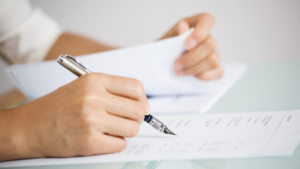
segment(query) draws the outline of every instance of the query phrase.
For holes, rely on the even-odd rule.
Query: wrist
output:
[[[27,132],[28,128],[28,126],[26,123],[26,116],[28,115],[24,109],[23,110],[23,106],[21,106],[22,108],[17,107],[17,108],[6,109],[4,110],[0,110],[0,143],[1,141],[0,150],[0,161],[31,158],[36,158],[40,157],[40,156],[35,149],[31,141],[31,139]]]

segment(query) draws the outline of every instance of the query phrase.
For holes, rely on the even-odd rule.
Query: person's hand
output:
[[[9,134],[16,133],[13,141],[22,143],[18,151],[21,155],[10,157],[10,159],[48,157],[59,157],[86,156],[96,154],[110,153],[122,151],[126,146],[126,141],[123,137],[134,137],[138,132],[140,123],[143,121],[145,115],[150,113],[150,108],[141,82],[137,80],[128,78],[96,73],[92,73],[83,76],[51,93],[19,107],[15,108],[14,113],[9,114],[14,117],[12,122],[15,127],[10,129]],[[4,153],[8,159],[9,154]],[[0,146],[0,150],[4,148]]]
[[[192,27],[194,27],[194,31],[188,37],[185,44],[187,51],[175,61],[174,65],[175,73],[180,76],[181,75],[191,75],[202,80],[211,80],[219,78],[223,75],[224,71],[221,65],[218,53],[215,51],[216,47],[216,42],[209,33],[215,21],[213,16],[207,13],[203,13],[182,20],[178,23],[168,32],[160,39],[163,39],[179,35],[187,31]]]

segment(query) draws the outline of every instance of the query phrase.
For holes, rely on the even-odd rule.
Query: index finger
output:
[[[208,36],[210,31],[213,26],[215,21],[214,17],[210,14],[207,13],[196,15],[195,16],[188,18],[187,18],[183,20],[189,23],[190,27],[194,27],[194,31],[190,34],[186,41],[186,46],[187,50],[190,50],[197,46],[197,44],[199,44],[203,42]]]
[[[120,96],[128,98],[135,100],[140,101],[146,106],[148,106],[147,109],[149,109],[148,112],[149,114],[150,110],[150,107],[148,103],[148,100],[144,91],[143,84],[139,81],[135,79],[124,77],[110,75],[104,74],[102,74],[100,75],[104,77],[100,80],[102,81],[105,88],[109,93]]]

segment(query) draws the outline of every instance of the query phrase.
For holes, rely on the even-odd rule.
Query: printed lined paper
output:
[[[127,139],[128,144],[125,150],[121,152],[112,154],[98,155],[86,157],[37,159],[14,161],[0,163],[0,167],[10,167],[27,166],[81,164],[136,161],[165,160],[191,159],[238,158],[255,157],[278,156],[290,156],[296,148],[300,140],[300,110],[295,110],[291,111],[266,112],[244,113],[228,113],[200,115],[196,114],[186,115],[162,115],[156,117],[161,120],[173,131],[178,135],[178,137],[166,135],[152,129],[147,123],[142,123],[139,133],[136,137]]]

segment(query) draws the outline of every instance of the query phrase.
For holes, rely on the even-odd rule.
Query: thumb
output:
[[[180,35],[184,33],[190,29],[190,27],[188,23],[189,22],[184,21],[180,21],[178,27],[178,34]]]

